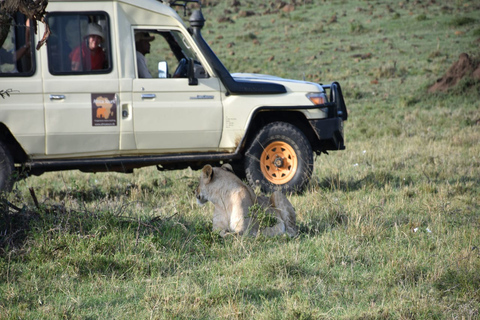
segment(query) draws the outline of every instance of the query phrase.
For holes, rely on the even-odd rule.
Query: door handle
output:
[[[65,95],[56,95],[50,94],[49,98],[51,99],[49,100],[63,100],[65,99]]]
[[[141,97],[143,99],[155,99],[156,97],[156,95],[154,94],[142,94]]]

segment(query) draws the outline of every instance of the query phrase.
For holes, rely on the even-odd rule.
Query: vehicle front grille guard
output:
[[[329,103],[324,105],[329,107],[329,111],[328,118],[339,117],[344,121],[348,120],[348,114],[344,100],[340,84],[337,82],[332,82],[331,84],[327,85],[320,84],[324,90],[329,90]]]

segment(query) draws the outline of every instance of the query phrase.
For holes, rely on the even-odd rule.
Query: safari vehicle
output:
[[[17,13],[9,35],[1,47],[0,76],[0,189],[10,190],[16,171],[37,175],[50,171],[79,169],[84,172],[114,171],[127,173],[136,168],[155,165],[160,170],[180,169],[190,167],[195,170],[206,164],[231,163],[236,173],[267,192],[279,188],[290,191],[303,190],[311,177],[314,163],[313,154],[344,149],[343,123],[348,117],[340,85],[336,82],[326,85],[255,74],[230,74],[203,38],[201,32],[205,20],[200,10],[194,11],[186,27],[172,5],[198,1],[116,0],[49,0],[47,20],[51,31],[47,44],[38,50],[33,49],[45,29],[41,24],[36,35],[25,16]],[[136,34],[142,34],[149,44],[148,67],[151,78],[140,78]],[[90,48],[90,35],[96,35],[98,44]]]

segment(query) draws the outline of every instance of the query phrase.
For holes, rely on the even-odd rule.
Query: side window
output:
[[[48,22],[51,30],[51,34],[48,40],[47,46],[48,56],[48,64],[50,73],[58,75],[65,74],[85,74],[106,73],[110,72],[112,68],[111,59],[109,23],[108,15],[104,12],[93,12],[79,13],[50,13],[48,16]]]
[[[33,51],[34,47],[33,40],[33,27],[30,22],[30,20],[23,15],[18,13],[13,17],[8,34],[4,37],[0,36],[0,76],[31,76],[34,72],[34,56]]]
[[[190,46],[181,32],[174,30],[170,31],[149,29],[151,30],[141,29],[134,29],[138,78],[187,78],[188,64],[191,60],[194,64],[194,70],[196,78],[206,78],[208,75],[199,61],[194,50]]]

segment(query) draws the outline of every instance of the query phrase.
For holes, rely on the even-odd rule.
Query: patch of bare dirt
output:
[[[461,53],[458,61],[452,64],[444,76],[436,81],[428,90],[428,92],[432,93],[440,91],[444,92],[453,87],[462,79],[465,77],[470,77],[477,81],[480,81],[480,62],[473,59],[466,53]]]

